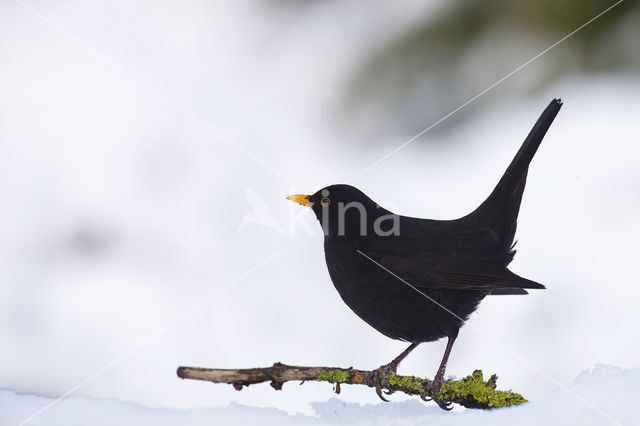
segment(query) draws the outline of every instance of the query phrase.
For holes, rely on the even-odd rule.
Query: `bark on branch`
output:
[[[276,362],[272,367],[243,369],[218,369],[191,367],[178,367],[177,374],[179,378],[209,381],[216,383],[224,383],[233,385],[236,390],[240,390],[245,386],[265,382],[269,382],[274,389],[281,390],[284,383],[290,381],[321,381],[335,384],[335,392],[340,394],[340,385],[344,384],[374,386],[368,384],[365,378],[371,371],[348,368],[291,366]],[[492,375],[488,380],[484,382],[482,371],[477,369],[470,375],[458,380],[449,379],[444,383],[437,396],[443,401],[449,401],[468,408],[478,408],[487,409],[516,405],[526,402],[525,398],[516,392],[496,390],[497,375]],[[392,392],[400,391],[410,395],[421,395],[425,390],[425,385],[429,383],[428,379],[411,376],[392,375],[388,379],[388,384],[381,380],[382,388]]]

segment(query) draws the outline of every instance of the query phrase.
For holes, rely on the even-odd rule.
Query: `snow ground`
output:
[[[568,387],[568,391],[560,388],[554,388],[538,399],[522,406],[492,411],[464,410],[460,412],[445,412],[432,405],[426,405],[416,399],[399,402],[368,404],[348,403],[335,396],[327,401],[311,403],[315,416],[300,414],[292,415],[274,408],[250,407],[235,403],[224,406],[184,410],[153,408],[112,400],[73,396],[61,401],[32,419],[30,425],[79,425],[107,426],[118,425],[191,426],[224,424],[297,425],[367,425],[406,426],[432,424],[455,426],[460,425],[579,425],[583,426],[615,424],[640,425],[640,369],[626,370],[612,366],[598,365],[591,371],[581,373]],[[4,390],[0,394],[0,425],[17,425],[53,401],[49,398],[19,394]],[[583,402],[579,398],[592,401],[595,407]]]

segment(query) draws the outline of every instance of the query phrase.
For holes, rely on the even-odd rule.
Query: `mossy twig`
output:
[[[340,385],[345,384],[374,386],[367,384],[366,378],[370,371],[351,368],[313,367],[292,366],[279,363],[275,363],[272,367],[244,369],[215,369],[191,367],[179,367],[177,371],[178,376],[184,379],[204,380],[216,383],[227,383],[233,385],[235,389],[240,390],[245,386],[265,382],[269,382],[274,389],[281,390],[283,383],[290,381],[321,381],[335,384],[335,391],[340,394]],[[438,396],[440,400],[452,402],[468,408],[490,409],[522,404],[527,400],[519,394],[511,391],[496,390],[497,375],[493,375],[485,382],[481,370],[476,370],[470,375],[457,380],[450,379],[445,381],[440,389]],[[410,395],[421,395],[430,380],[413,376],[403,376],[391,374],[388,379],[388,387],[381,379],[381,384],[385,390],[394,392],[398,391]]]

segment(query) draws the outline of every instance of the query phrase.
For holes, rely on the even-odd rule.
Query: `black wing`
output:
[[[506,265],[512,257],[512,252],[504,252],[495,237],[468,239],[469,235],[465,231],[463,235],[447,236],[448,245],[434,244],[434,247],[414,247],[414,251],[399,253],[381,248],[376,249],[362,250],[362,253],[392,274],[419,289],[479,290],[495,294],[526,294],[525,289],[544,289],[545,287],[537,282],[520,277],[507,269]],[[474,234],[492,236],[490,232],[474,231]]]

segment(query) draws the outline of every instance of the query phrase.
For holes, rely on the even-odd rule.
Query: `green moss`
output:
[[[424,387],[427,382],[426,380],[413,376],[398,376],[394,374],[390,374],[388,377],[389,385],[392,387],[396,386],[400,388],[412,391],[418,394],[424,392]],[[381,385],[384,385],[384,376],[381,379]]]
[[[473,374],[465,377],[459,380],[447,380],[442,386],[439,392],[439,397],[443,400],[460,400],[469,401],[472,406],[477,404],[478,407],[482,406],[490,408],[496,408],[522,404],[528,401],[521,395],[511,391],[502,391],[496,390],[496,381],[497,377],[493,376],[486,382],[483,379],[483,375],[481,370],[475,370]]]
[[[482,370],[476,370],[470,375],[458,380],[448,380],[443,383],[439,393],[439,398],[443,401],[452,401],[468,408],[498,408],[522,404],[527,401],[523,396],[510,390],[506,391],[496,390],[496,384],[497,376],[493,375],[486,382],[483,378]],[[413,376],[401,376],[391,373],[388,377],[388,388],[394,390],[400,390],[406,393],[416,395],[422,394],[429,380]],[[321,371],[317,377],[317,381],[323,381],[337,384],[349,382],[350,372],[346,370],[334,369]],[[385,388],[385,378],[381,377],[381,385]]]
[[[319,381],[324,381],[332,383],[343,383],[347,381],[349,377],[349,373],[347,371],[337,370],[324,370],[319,373],[317,379]]]

